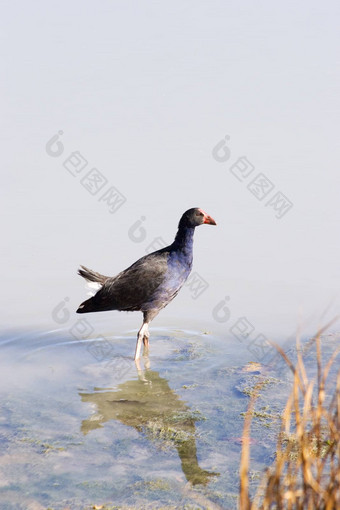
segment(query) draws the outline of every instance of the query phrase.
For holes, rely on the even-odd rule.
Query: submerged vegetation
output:
[[[245,416],[240,471],[240,510],[266,510],[270,509],[305,510],[332,510],[340,507],[340,373],[329,383],[330,371],[340,351],[340,346],[335,350],[326,363],[322,363],[321,337],[322,330],[309,343],[316,343],[316,356],[317,374],[316,381],[308,378],[299,339],[297,341],[297,362],[295,366],[279,346],[275,346],[283,357],[293,374],[293,387],[285,407],[281,422],[280,432],[278,436],[275,459],[272,465],[267,469],[254,497],[249,494],[250,477],[249,470],[251,420],[256,417],[255,402],[266,381],[260,381],[253,389],[249,406]]]

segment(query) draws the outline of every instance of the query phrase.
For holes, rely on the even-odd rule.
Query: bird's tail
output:
[[[86,280],[90,282],[98,283],[102,286],[108,278],[108,277],[101,274],[85,267],[86,266],[80,266],[80,269],[78,270],[78,274],[84,278]]]
[[[78,270],[78,274],[83,277],[86,281],[87,286],[89,291],[88,295],[93,296],[82,303],[81,303],[77,310],[77,313],[87,313],[99,310],[94,304],[94,302],[92,298],[98,290],[100,290],[103,285],[108,278],[108,277],[101,274],[85,267],[86,266],[80,266],[80,269]]]

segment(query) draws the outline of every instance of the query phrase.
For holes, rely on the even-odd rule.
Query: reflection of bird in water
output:
[[[215,221],[200,208],[192,208],[184,213],[179,223],[178,230],[174,241],[171,245],[142,257],[129,267],[114,277],[108,277],[82,266],[78,273],[89,282],[97,286],[98,292],[79,306],[77,313],[86,313],[112,310],[129,311],[143,311],[143,323],[138,333],[135,355],[135,360],[139,359],[142,343],[148,349],[149,341],[148,325],[155,318],[159,311],[173,300],[187,279],[191,271],[193,256],[193,239],[195,228],[200,225],[205,224],[216,225]]]
[[[159,376],[158,372],[146,370],[138,380],[131,380],[117,386],[117,390],[104,391],[89,393],[79,393],[83,402],[95,403],[97,410],[97,420],[87,419],[82,422],[81,429],[84,435],[101,426],[109,420],[117,420],[126,425],[133,427],[139,432],[144,432],[149,439],[161,441],[176,448],[180,458],[183,472],[187,480],[193,484],[206,484],[210,477],[218,474],[201,469],[198,463],[195,436],[195,422],[197,421],[190,409],[169,386],[167,380]]]

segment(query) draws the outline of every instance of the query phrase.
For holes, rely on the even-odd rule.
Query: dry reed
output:
[[[316,357],[317,375],[316,380],[308,380],[299,339],[297,339],[297,362],[295,367],[280,347],[274,344],[294,374],[293,387],[282,416],[280,431],[278,435],[275,461],[266,471],[253,500],[249,494],[249,467],[250,445],[249,439],[252,416],[258,394],[261,388],[260,382],[251,399],[244,422],[243,439],[240,468],[240,510],[267,510],[271,509],[304,510],[333,510],[340,509],[340,370],[337,375],[335,388],[327,390],[327,395],[332,397],[326,399],[326,383],[331,367],[340,351],[340,347],[336,349],[330,359],[324,365],[322,361],[321,342],[320,335],[330,325],[326,325],[309,343],[316,342]]]

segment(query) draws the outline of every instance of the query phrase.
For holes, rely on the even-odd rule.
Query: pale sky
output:
[[[198,205],[216,219],[217,227],[202,226],[195,232],[194,269],[210,286],[195,300],[187,287],[157,319],[157,325],[165,326],[178,317],[178,327],[184,326],[180,317],[200,320],[207,328],[228,331],[231,322],[219,323],[212,318],[212,309],[228,295],[233,319],[244,316],[256,325],[256,330],[269,335],[286,335],[296,327],[299,316],[319,315],[331,303],[324,319],[333,317],[339,309],[340,259],[339,223],[340,171],[339,31],[340,9],[339,2],[201,1],[80,1],[1,1],[1,32],[2,172],[1,201],[3,225],[1,319],[5,327],[54,327],[50,312],[66,295],[73,310],[86,295],[76,271],[80,263],[112,276],[137,260],[157,235],[171,243],[180,217],[185,210]],[[101,173],[103,188],[92,195],[80,181],[93,168]],[[294,206],[279,220],[270,202],[281,191]],[[62,164],[76,150],[88,164],[74,177]],[[127,199],[114,214],[109,213],[105,195],[113,186]],[[261,200],[250,192],[251,180],[263,173],[270,190]],[[242,156],[253,166],[252,174],[238,181],[230,168]],[[213,158],[212,149],[228,134],[228,160],[220,163]],[[63,147],[60,156],[50,156],[45,145],[60,130]],[[127,231],[142,216],[145,239],[133,242]],[[130,328],[137,328],[141,318],[128,315]],[[117,328],[122,328],[117,311],[112,320]]]

